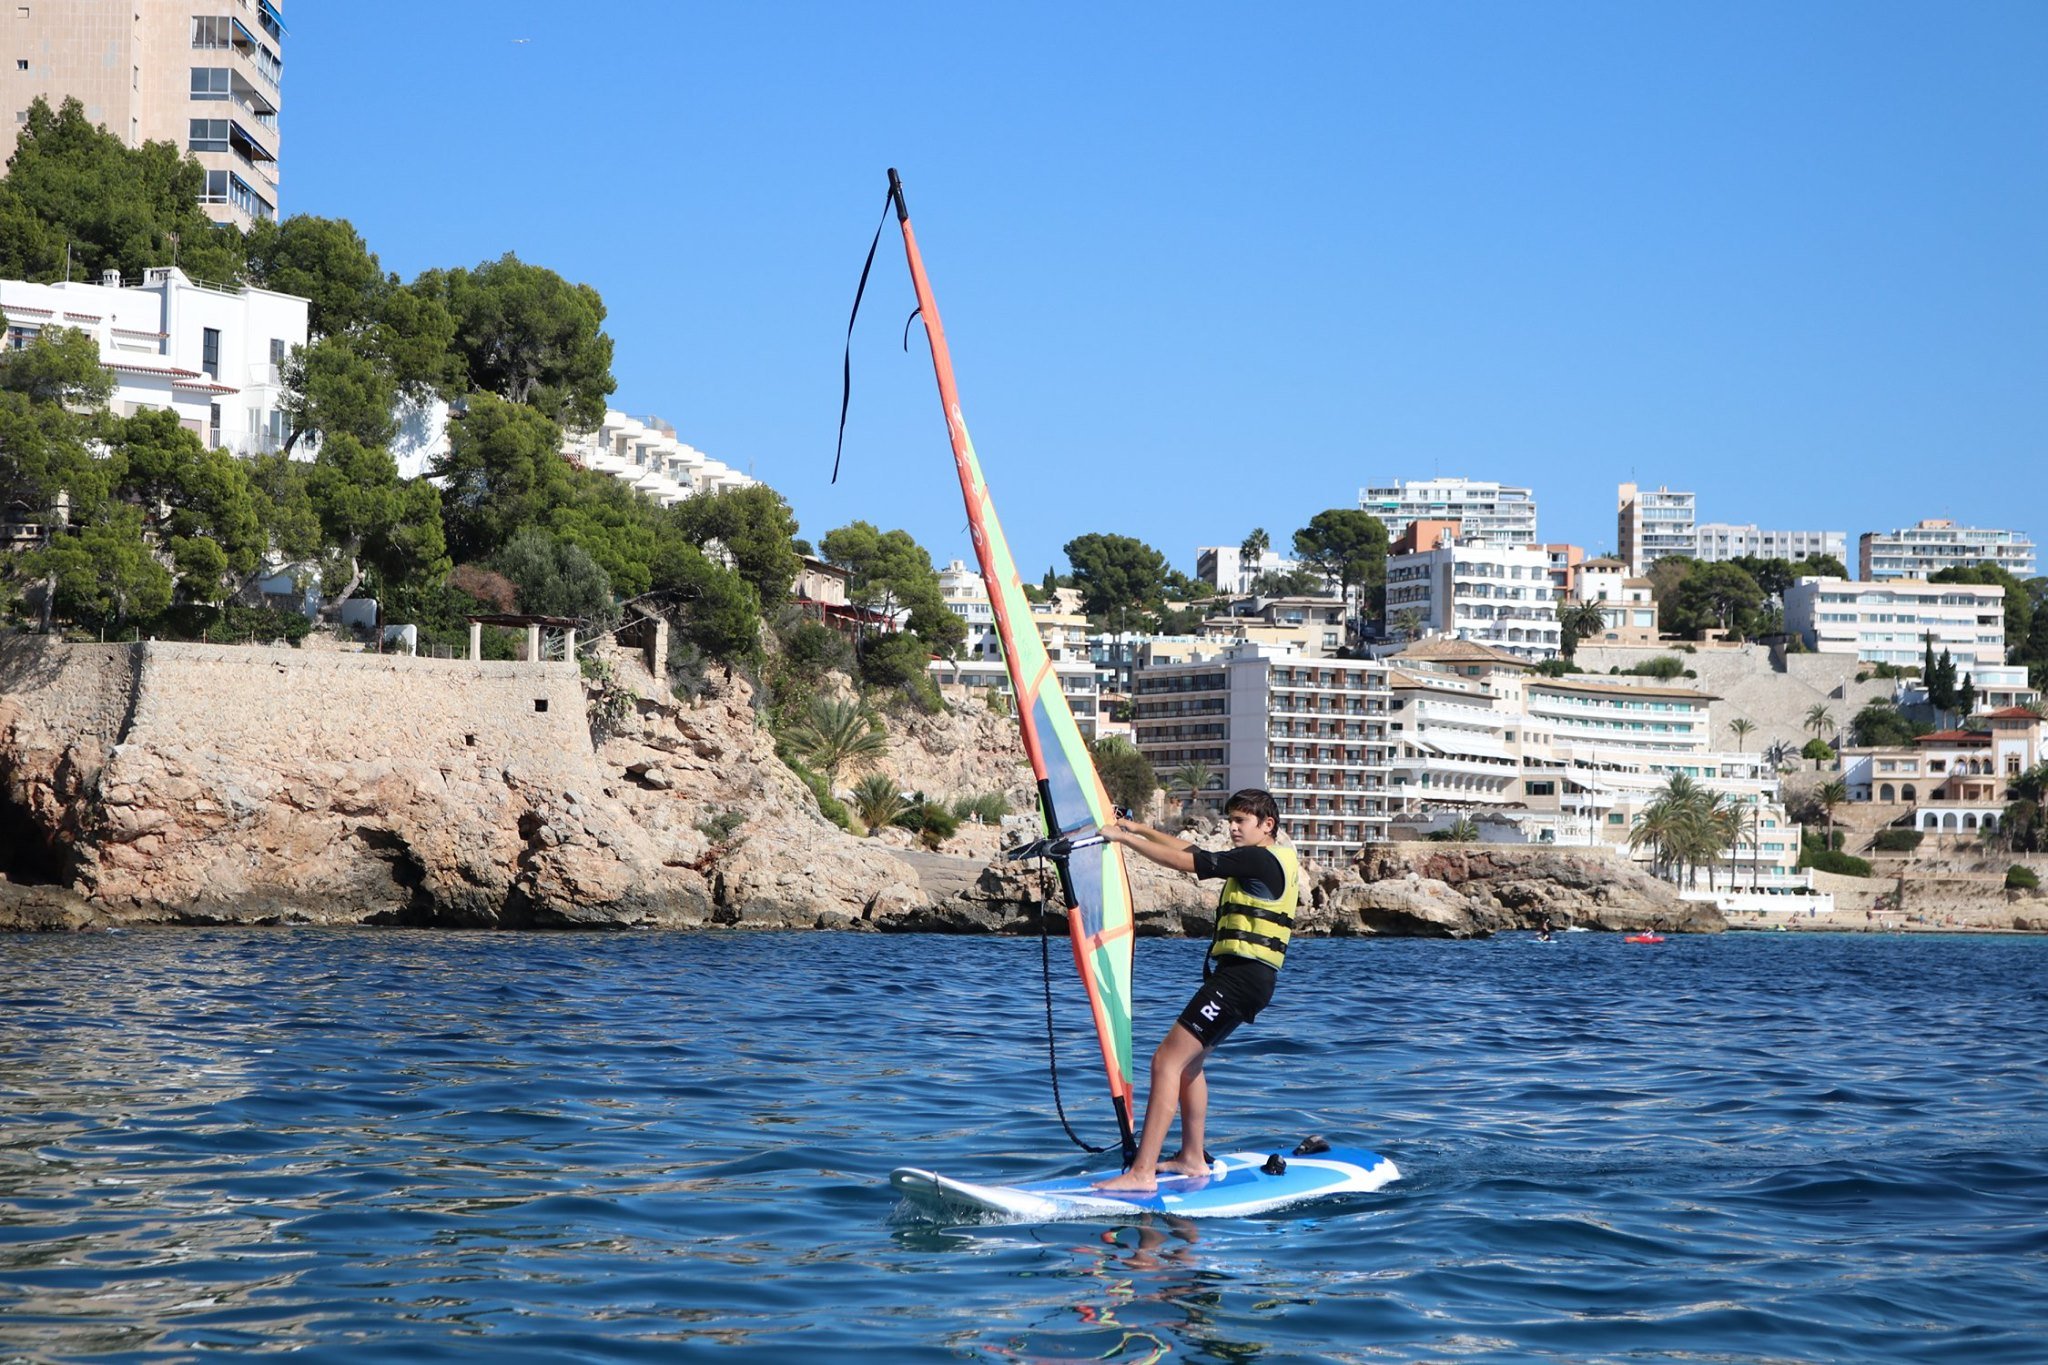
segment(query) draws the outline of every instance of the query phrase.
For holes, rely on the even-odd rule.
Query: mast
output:
[[[1053,839],[1095,829],[1114,815],[1036,629],[968,434],[937,304],[922,262],[897,171],[891,167],[887,175],[920,314],[928,339],[939,395],[979,565],[1002,644],[1026,751],[1036,780],[1046,834]],[[1131,901],[1121,847],[1096,841],[1055,859],[1078,971],[1088,992],[1109,1081],[1126,1166],[1135,1158],[1130,1050]]]

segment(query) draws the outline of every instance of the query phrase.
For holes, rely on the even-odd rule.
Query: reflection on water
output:
[[[0,940],[0,1358],[175,1357],[288,1349],[317,1360],[488,1350],[494,1358],[669,1358],[705,1342],[736,1358],[1102,1360],[1814,1358],[2028,1360],[2048,1322],[2039,1191],[2048,1175],[2048,1106],[2035,1055],[2048,1020],[2048,943],[1926,939],[1682,940],[1649,957],[1590,934],[1551,944],[1304,943],[1271,1012],[1214,1062],[1216,1126],[1254,1143],[1316,1130],[1394,1154],[1407,1178],[1384,1191],[1264,1219],[952,1228],[894,1221],[885,1172],[907,1163],[1014,1181],[1078,1170],[1052,1113],[1035,1008],[1016,1018],[1017,986],[1038,969],[1032,942],[817,935],[534,936],[305,931],[151,931],[104,938]],[[1140,944],[1140,1017],[1169,1018],[1199,962],[1199,944]],[[1058,1030],[1074,1076],[1089,1074],[1089,1030],[1079,1000],[1061,1000]],[[1077,1120],[1108,1123],[1069,1091]]]

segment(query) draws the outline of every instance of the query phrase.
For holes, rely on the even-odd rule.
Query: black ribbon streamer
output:
[[[864,262],[849,318],[843,363],[842,390],[842,403],[831,483],[836,484],[843,453],[844,434],[850,402],[850,345],[854,327],[882,233],[894,202],[894,188],[885,200],[884,210]]]

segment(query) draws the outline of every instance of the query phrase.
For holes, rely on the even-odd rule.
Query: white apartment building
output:
[[[1905,579],[1925,579],[1944,569],[1993,563],[2022,579],[2037,576],[2035,544],[2023,532],[1958,526],[1946,519],[1921,520],[1913,527],[1884,532],[1866,532],[1859,537],[1857,574],[1866,583]]]
[[[1828,556],[1843,562],[1847,568],[1846,531],[1762,529],[1754,524],[1715,523],[1701,523],[1695,527],[1693,557],[1706,562],[1720,562],[1738,558],[1781,559],[1794,563],[1813,556]]]
[[[175,267],[150,268],[139,282],[124,285],[111,271],[97,283],[78,281],[42,284],[0,279],[0,311],[6,315],[6,347],[18,350],[49,329],[70,328],[90,334],[115,382],[109,410],[124,416],[146,409],[167,409],[211,448],[224,448],[244,456],[281,449],[286,438],[281,367],[291,349],[307,341],[308,300],[248,286],[231,289],[194,282]]]
[[[754,486],[758,481],[714,459],[678,439],[674,428],[656,418],[637,419],[609,409],[594,432],[565,432],[561,454],[574,465],[617,477],[666,507],[698,494]]]
[[[1631,574],[1640,577],[1655,560],[1668,556],[1692,557],[1697,546],[1696,495],[1691,492],[1675,492],[1661,485],[1654,491],[1639,489],[1635,482],[1618,485],[1617,514],[1618,555],[1628,566]]]
[[[1544,677],[1514,656],[1471,642],[1434,640],[1418,643],[1391,659],[1390,786],[1398,824],[1416,832],[1442,827],[1458,815],[1475,819],[1488,837],[1509,826],[1526,842],[1626,846],[1636,818],[1678,773],[1744,805],[1752,829],[1722,854],[1716,868],[1737,871],[1743,881],[1782,888],[1804,880],[1793,872],[1798,856],[1797,831],[1778,802],[1777,777],[1760,755],[1715,753],[1709,749],[1709,695],[1691,689],[1592,676]]]
[[[1562,632],[1556,616],[1556,594],[1551,579],[1549,555],[1540,547],[1526,544],[1512,547],[1465,536],[1462,532],[1443,529],[1432,546],[1389,556],[1386,566],[1386,611],[1390,623],[1410,611],[1420,612],[1427,632],[1482,642],[1535,662],[1557,656]]]
[[[1196,578],[1209,584],[1220,594],[1249,594],[1258,578],[1269,573],[1290,573],[1303,567],[1300,562],[1270,550],[1258,558],[1255,565],[1243,555],[1241,546],[1200,546],[1196,552]]]
[[[1369,843],[1386,838],[1388,665],[1374,660],[1312,659],[1281,648],[1246,642],[1180,663],[1144,668],[1134,678],[1132,726],[1135,743],[1163,777],[1192,760],[1218,771],[1217,793],[1252,787],[1271,790],[1279,807],[1282,830],[1304,856],[1339,863]]]
[[[87,118],[135,148],[147,141],[169,141],[206,168],[202,202],[210,217],[246,228],[257,219],[278,217],[282,54],[287,33],[277,0],[39,0],[0,7],[0,29],[11,63],[0,63],[0,95],[13,107],[18,127],[39,95],[56,108],[67,96],[79,99]]]
[[[1920,663],[1930,640],[1937,655],[1947,649],[1963,673],[2005,663],[2003,588],[1997,585],[1932,584],[1914,579],[1869,583],[1830,578],[1802,577],[1786,590],[1784,607],[1786,631],[1798,634],[1809,649],[1823,653],[1853,654],[1867,662],[1907,665]]]
[[[1537,502],[1532,489],[1463,478],[1433,478],[1425,480],[1404,480],[1360,490],[1359,506],[1385,524],[1391,544],[1416,520],[1457,520],[1466,535],[1479,541],[1502,546],[1527,546],[1537,542]]]
[[[937,573],[946,605],[968,625],[959,660],[934,660],[928,667],[933,680],[941,684],[1010,695],[1012,688],[991,602],[978,568],[956,558]],[[1057,610],[1052,603],[1034,607],[1032,617],[1082,736],[1092,740],[1098,732],[1102,690],[1091,651],[1087,618],[1082,614]]]

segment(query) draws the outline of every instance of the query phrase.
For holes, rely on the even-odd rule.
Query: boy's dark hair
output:
[[[1279,814],[1276,801],[1269,791],[1262,789],[1248,788],[1236,791],[1228,799],[1224,807],[1226,816],[1239,812],[1251,813],[1259,821],[1271,820],[1277,833]]]

